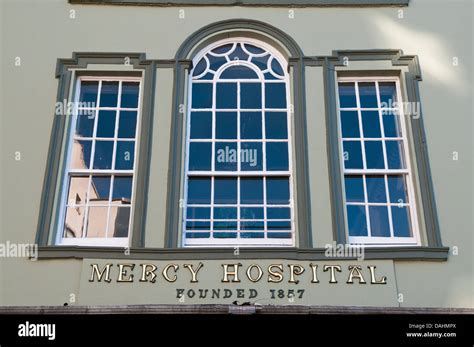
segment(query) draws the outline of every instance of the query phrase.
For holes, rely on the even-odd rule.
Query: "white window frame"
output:
[[[210,51],[222,45],[230,43],[246,43],[262,48],[268,52],[276,59],[283,69],[284,78],[275,80],[266,80],[260,70],[253,67],[249,62],[239,61],[241,65],[245,65],[257,73],[259,79],[219,79],[220,75],[228,67],[239,63],[229,60],[218,69],[212,81],[213,87],[213,93],[212,108],[206,108],[192,109],[192,83],[208,83],[212,80],[204,80],[198,81],[194,79],[204,75],[207,69],[199,75],[193,78],[193,70],[190,71],[188,81],[188,98],[186,128],[186,137],[184,189],[183,196],[184,205],[182,217],[181,241],[182,247],[236,247],[240,246],[251,247],[295,247],[295,213],[293,184],[294,170],[292,157],[293,147],[291,115],[291,99],[289,77],[287,69],[288,64],[283,55],[271,46],[259,40],[243,37],[236,37],[217,41],[201,50],[193,60],[193,66],[197,66],[198,62]],[[240,204],[240,178],[247,176],[259,177],[263,178],[263,205],[248,205],[248,207],[263,208],[264,212],[263,223],[267,223],[267,213],[266,208],[274,206],[266,204],[266,176],[288,177],[289,183],[290,204],[283,207],[290,207],[291,238],[282,239],[266,238],[266,232],[273,232],[266,229],[260,230],[236,230],[237,237],[225,239],[213,238],[213,213],[214,177],[236,177],[238,182],[237,191],[237,204],[228,205],[237,208],[237,224],[240,224],[240,207],[246,207],[246,204]],[[215,139],[216,91],[216,81],[220,83],[233,82],[258,82],[262,84],[262,109],[241,109],[245,112],[262,111],[262,139],[250,140],[240,138],[240,116],[238,116],[237,133],[237,140]],[[212,112],[212,139],[203,139],[202,142],[212,142],[212,153],[215,153],[215,142],[237,142],[237,171],[214,171],[215,162],[211,159],[211,171],[189,172],[189,150],[190,146],[191,112],[195,110]],[[265,159],[265,142],[288,142],[288,171],[267,171],[265,167],[260,171],[240,171],[240,142],[255,142],[262,143],[262,155]],[[210,237],[201,239],[195,238],[186,238],[187,207],[210,207]],[[204,205],[187,205],[188,180],[189,176],[196,177],[211,177],[211,203]],[[284,140],[265,140],[264,126],[266,110],[287,113],[287,126],[288,138]],[[264,83],[285,83],[286,89],[286,108],[275,108],[267,109],[263,107],[265,99]],[[265,232],[265,238],[240,238],[240,232]],[[232,111],[240,115],[240,87],[238,87],[237,109],[218,109],[219,112]],[[193,139],[193,143],[201,141]],[[219,208],[227,206],[219,204]],[[277,218],[270,221],[278,222]],[[282,208],[283,205],[274,205]]]
[[[109,247],[129,247],[129,243],[131,239],[134,211],[136,183],[136,172],[140,140],[139,137],[141,125],[141,118],[143,77],[119,76],[77,76],[75,83],[75,87],[74,104],[71,125],[67,135],[67,153],[65,153],[65,170],[63,178],[60,201],[59,221],[56,232],[55,245],[66,245]],[[99,110],[116,110],[118,115],[122,110],[127,111],[137,111],[137,120],[135,132],[135,137],[132,139],[124,139],[120,138],[120,141],[127,141],[135,143],[134,150],[134,161],[132,170],[95,170],[91,168],[83,170],[73,169],[69,169],[72,158],[72,152],[78,116],[78,106],[80,94],[81,81],[99,81],[96,106],[92,108],[80,108],[83,110],[94,110],[96,118],[94,124],[93,140],[103,139],[96,137]],[[81,238],[70,238],[64,237],[64,225],[66,216],[68,191],[71,174],[76,178],[82,174],[85,176],[91,176],[95,174],[107,174],[112,176],[121,175],[125,175],[132,176],[132,190],[131,195],[128,237],[85,237],[85,233],[83,229]],[[111,81],[119,81],[118,100],[118,107],[100,107],[100,98],[102,82],[108,82]],[[120,108],[122,82],[139,82],[139,91],[137,108]],[[112,156],[114,162],[116,153],[118,136],[118,124],[119,118],[117,115],[116,120],[114,138],[105,138],[110,141],[114,140],[114,146]],[[108,234],[109,216],[110,210],[113,185],[112,180],[109,195],[109,200],[106,206],[108,207],[107,218],[107,232]],[[86,211],[84,218],[84,229],[87,224],[88,213],[87,204],[82,205]],[[91,147],[91,161],[93,160],[95,146]],[[92,206],[102,206],[99,203]],[[90,189],[90,182],[87,187]]]
[[[421,244],[417,211],[417,206],[414,188],[413,177],[413,171],[411,165],[411,158],[407,133],[407,128],[405,116],[403,108],[403,96],[400,84],[400,78],[396,77],[386,77],[376,76],[374,77],[338,77],[336,88],[337,112],[337,118],[339,138],[338,144],[341,155],[340,162],[342,174],[342,181],[345,223],[346,231],[346,235],[350,244],[363,244],[366,246],[418,246]],[[401,140],[403,145],[403,150],[405,169],[345,169],[344,164],[344,157],[341,115],[341,111],[357,111],[358,115],[360,138],[353,138],[361,143],[363,166],[366,167],[366,156],[364,143],[365,141],[362,137],[362,120],[361,110],[360,103],[358,82],[376,82],[376,88],[378,107],[366,110],[378,111],[381,130],[381,139],[375,139],[378,141],[393,140]],[[349,229],[346,206],[351,205],[365,206],[368,235],[371,233],[368,206],[388,206],[388,215],[390,227],[390,237],[354,236],[349,236]],[[410,214],[410,218],[412,237],[399,237],[393,236],[393,230],[392,213],[390,207],[398,204],[390,203],[390,197],[388,189],[387,174],[404,175],[406,184],[409,202],[403,205],[408,206]],[[367,189],[365,181],[365,175],[384,175],[387,201],[386,203],[347,203],[344,182],[345,174],[357,174],[363,176],[364,195],[367,199]],[[382,114],[382,110],[380,105],[379,82],[394,82],[396,86],[397,98],[397,104],[395,108],[390,108],[386,109],[398,111],[401,137],[393,138],[386,138],[384,132]],[[341,108],[339,100],[339,83],[350,82],[355,84],[357,107],[353,108]],[[387,167],[387,159],[386,148],[384,144],[383,151],[385,167]],[[344,138],[345,141],[353,139],[351,138]]]

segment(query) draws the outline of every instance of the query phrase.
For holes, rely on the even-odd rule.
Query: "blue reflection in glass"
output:
[[[266,169],[269,171],[285,171],[289,169],[288,146],[288,142],[266,142]]]
[[[271,207],[273,208],[267,208],[267,219],[290,219],[291,217],[290,208],[275,208]]]
[[[288,139],[287,124],[287,116],[286,112],[265,112],[265,135],[267,139]]]
[[[189,165],[189,171],[211,171],[211,164],[212,144],[209,142],[190,142]]]
[[[112,167],[113,142],[114,141],[96,141],[95,146],[94,162],[93,167],[95,169],[111,169]]]
[[[383,203],[387,201],[386,195],[385,182],[384,176],[366,176],[366,183],[368,198],[369,203],[375,202],[373,203]]]
[[[237,139],[237,112],[216,112],[216,139]]]
[[[388,175],[388,183],[390,199],[390,202],[399,204],[400,203],[408,203],[408,197],[406,185],[405,180],[403,175]]]
[[[354,83],[339,83],[339,99],[340,107],[343,108],[353,108],[357,107],[357,103]]]
[[[121,138],[135,138],[136,134],[137,112],[135,111],[121,111],[120,114],[119,122],[118,137]]]
[[[243,219],[263,219],[264,217],[264,212],[263,208],[243,207],[240,210],[240,218]]]
[[[114,137],[115,129],[116,115],[116,111],[106,111],[103,110],[99,111],[99,116],[97,128],[97,137]]]
[[[218,48],[215,48],[210,52],[221,55],[222,54],[228,53],[232,48],[233,47],[233,43],[229,43],[216,47]]]
[[[187,232],[186,234],[186,238],[194,239],[197,238],[210,238],[210,233],[200,232]]]
[[[111,176],[92,176],[91,183],[90,201],[99,202],[108,202],[110,192]]]
[[[371,236],[376,237],[390,237],[390,229],[388,215],[388,208],[385,206],[369,206],[369,210],[371,230]]]
[[[134,163],[134,151],[135,143],[132,141],[118,141],[117,144],[116,156],[115,169],[120,170],[132,170]]]
[[[241,47],[240,43],[238,44],[237,44],[233,52],[229,55],[229,59],[234,61],[241,60],[247,60],[249,56],[247,55],[249,54],[245,53]]]
[[[95,107],[97,102],[98,86],[98,81],[82,81],[81,84],[79,101],[81,102],[90,103],[87,107]],[[87,105],[82,105],[85,106]]]
[[[220,76],[221,79],[258,79],[258,76],[256,72],[250,68],[244,65],[233,65],[229,67],[228,67],[224,70]]]
[[[349,202],[365,202],[364,193],[363,180],[362,176],[347,176],[346,174],[345,179],[345,183],[346,201]]]
[[[189,230],[199,230],[197,231],[204,230],[210,230],[210,221],[187,221],[186,224],[186,229]]]
[[[363,167],[361,145],[360,141],[343,141],[343,149],[344,153],[343,157],[344,161],[344,165],[346,169],[362,169]]]
[[[75,143],[78,143],[80,147],[81,152],[81,156],[80,160],[84,162],[84,166],[83,168],[81,164],[80,167],[74,167],[77,168],[82,168],[86,169],[90,168],[91,154],[92,145],[92,141],[76,140]],[[80,158],[74,158],[74,160],[75,160]]]
[[[223,207],[218,207],[214,208],[214,214],[213,218],[216,219],[237,219],[237,208]]]
[[[216,107],[222,109],[233,109],[237,107],[237,83],[216,83]]]
[[[270,55],[269,54],[261,57],[253,57],[251,60],[252,63],[262,70],[266,70],[267,68],[267,66]]]
[[[399,237],[411,237],[412,235],[411,231],[410,214],[408,207],[403,207],[393,206],[391,207],[393,226],[394,236]]]
[[[358,115],[357,111],[341,111],[341,119],[342,137],[345,138],[359,138],[360,136],[359,126]]]
[[[267,204],[289,204],[289,179],[285,177],[286,178],[272,177],[268,177],[266,180],[266,186]]]
[[[215,142],[215,171],[237,171],[237,162],[238,158],[237,153],[237,142]]]
[[[397,99],[396,86],[395,82],[379,82],[379,87],[380,97],[381,107],[394,107],[393,103],[397,102]]]
[[[378,107],[375,83],[373,82],[361,82],[357,85],[359,86],[359,90],[360,106],[363,108],[376,108]]]
[[[380,120],[379,117],[378,111],[362,111],[361,113],[362,117],[363,133],[365,138],[381,138]]]
[[[193,83],[192,88],[192,108],[212,108],[212,90],[213,88],[211,83]]]
[[[213,234],[214,238],[237,238],[237,233],[235,232],[214,232]],[[223,226],[225,230],[236,230],[236,223],[235,223],[232,225],[228,224],[228,225]],[[216,222],[216,223],[214,223],[214,228],[217,229],[218,229],[221,224],[218,222]],[[216,227],[216,224],[217,223],[218,224]]]
[[[235,221],[214,221],[213,226],[214,230],[236,230],[237,228],[237,222]],[[214,233],[214,237],[223,237],[225,238],[229,237],[233,237],[231,236],[225,236],[222,234],[218,233]],[[216,236],[216,234],[219,235],[221,236]]]
[[[267,235],[268,238],[273,238],[273,239],[277,238],[278,239],[288,239],[292,237],[292,233],[290,232],[268,232]]]
[[[216,71],[223,65],[227,62],[226,58],[224,57],[215,57],[211,55],[207,55],[208,59],[209,59],[210,69],[211,70]]]
[[[241,112],[240,117],[240,135],[241,139],[262,139],[262,112]]]
[[[188,180],[188,190],[187,194],[188,204],[211,204],[211,178],[191,177]]]
[[[390,112],[392,113],[387,113],[383,115],[383,119],[384,127],[385,137],[400,137],[401,135],[398,116],[394,113]]]
[[[240,183],[240,204],[263,204],[263,178],[241,178]]]
[[[278,59],[272,58],[271,67],[273,72],[278,75],[282,77],[284,76],[284,72],[283,69],[280,64],[277,60]]]
[[[202,58],[198,63],[193,70],[193,77],[199,76],[200,75],[204,72],[207,67],[207,63],[205,59],[206,58]]]
[[[258,109],[262,107],[262,88],[261,83],[240,83],[240,98],[241,108],[246,109]]]
[[[289,220],[285,221],[268,221],[267,224],[267,229],[270,230],[291,230],[291,221]]]
[[[118,87],[119,83],[118,82],[108,81],[103,81],[102,83],[100,99],[100,106],[103,107],[117,107],[118,95]]]
[[[139,87],[139,83],[137,82],[123,82],[122,84],[121,107],[124,108],[137,108],[138,106]]]
[[[402,142],[400,141],[386,141],[386,147],[388,166],[389,169],[401,169],[405,168],[402,152]]]
[[[214,204],[237,204],[237,178],[230,178],[216,177],[214,180]]]
[[[115,176],[114,178],[112,198],[114,200],[120,200],[124,202],[125,203],[129,204],[131,200],[132,190],[132,176]]]
[[[384,169],[384,162],[382,142],[380,141],[365,141],[365,151],[366,157],[367,169]]]
[[[77,136],[84,137],[92,137],[93,135],[94,123],[95,119],[94,114],[93,112],[92,115],[81,115],[77,116],[76,133]]]
[[[187,220],[188,219],[210,219],[210,208],[204,207],[188,207],[186,213]]]
[[[247,44],[244,44],[245,49],[249,52],[256,55],[263,54],[265,51],[259,47],[255,46],[251,44],[245,43]]]
[[[264,222],[262,221],[244,221],[240,223],[240,229],[243,230],[264,230]]]
[[[285,83],[265,83],[265,106],[268,108],[286,108],[287,105],[286,100],[286,87]]]
[[[242,142],[241,145],[241,159],[240,157],[241,163],[241,171],[259,171],[263,170],[263,160],[262,147],[262,143],[258,142]]]
[[[366,215],[366,211],[364,206],[348,205],[347,208],[347,214],[349,234],[351,236],[367,236],[368,234]]]
[[[191,112],[191,128],[190,139],[210,139],[212,136],[212,112]]]

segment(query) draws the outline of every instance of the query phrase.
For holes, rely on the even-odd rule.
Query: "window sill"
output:
[[[82,259],[86,258],[101,259],[124,259],[157,260],[208,260],[231,259],[275,259],[319,261],[326,260],[353,260],[357,257],[329,257],[325,256],[326,248],[305,249],[291,248],[284,249],[280,248],[239,248],[239,255],[234,255],[234,248],[131,248],[129,253],[125,254],[125,248],[74,246],[43,246],[38,248],[38,259],[65,258],[71,258]],[[444,261],[448,260],[449,247],[401,246],[403,247],[374,247],[366,248],[364,260],[375,260],[379,259],[435,261]]]

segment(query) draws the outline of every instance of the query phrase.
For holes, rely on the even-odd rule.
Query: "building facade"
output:
[[[174,305],[174,309],[212,304],[237,305],[244,303],[265,307],[329,306],[344,310],[416,310],[421,308],[472,309],[473,277],[472,237],[473,157],[472,132],[473,103],[473,1],[382,0],[220,1],[101,0],[7,1],[1,2],[2,28],[2,104],[1,236],[4,256],[1,261],[1,307],[75,306]],[[28,257],[20,257],[22,245],[30,245]]]

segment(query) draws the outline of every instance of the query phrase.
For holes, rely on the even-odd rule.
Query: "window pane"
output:
[[[215,145],[216,154],[215,157],[215,171],[237,171],[237,144],[234,142],[216,142]]]
[[[241,159],[240,157],[241,163],[241,171],[259,171],[263,170],[263,164],[262,143],[258,142],[242,142],[241,145]]]
[[[377,100],[375,83],[373,82],[360,82],[359,84],[358,82],[359,90],[360,106],[363,108],[376,108],[378,107]]]
[[[234,50],[231,52],[229,56],[230,60],[234,61],[243,60],[247,60],[249,56],[247,55],[249,54],[245,53],[241,47],[241,45],[240,43],[236,45]]]
[[[89,193],[89,204],[108,204],[110,192],[111,176],[92,176],[91,181],[91,187]]]
[[[240,223],[240,229],[243,230],[264,230],[264,222],[262,221],[245,221]]]
[[[81,137],[92,137],[93,135],[94,126],[95,118],[94,114],[95,115],[94,111],[90,111],[93,113],[87,114],[82,114],[86,111],[82,111],[80,116],[79,114],[77,117],[77,121],[75,135]]]
[[[290,208],[267,208],[267,219],[290,219],[291,217],[291,215]]]
[[[240,183],[240,204],[263,204],[263,178],[241,178]]]
[[[64,231],[63,237],[68,238],[78,238],[82,237],[82,233],[84,225],[85,219],[85,213],[86,207],[67,207],[65,220]]]
[[[187,210],[186,215],[188,219],[210,219],[210,208],[196,207],[188,207]]]
[[[270,171],[285,171],[289,170],[288,147],[288,143],[284,142],[266,142],[266,169]]]
[[[216,139],[237,139],[237,112],[216,112]]]
[[[393,103],[397,102],[396,87],[396,86],[395,82],[379,82],[379,87],[380,97],[381,107],[394,107]]]
[[[267,235],[267,237],[271,239],[272,238],[285,239],[289,239],[292,237],[292,233],[290,232],[268,232]]]
[[[194,239],[197,238],[208,238],[210,237],[210,233],[205,233],[199,232],[201,233],[186,233],[186,238]]]
[[[240,117],[240,135],[241,139],[262,139],[262,112],[241,112]]]
[[[259,57],[253,57],[250,61],[262,70],[266,70],[267,68],[268,61],[270,56],[268,53],[267,55]]]
[[[89,175],[84,177],[71,177],[69,181],[68,199],[67,202],[68,205],[78,205],[87,203],[86,196],[88,188],[89,180]]]
[[[82,81],[81,84],[79,101],[82,103],[88,103],[86,107],[96,107],[98,90],[98,81]],[[84,104],[80,106],[86,106]]]
[[[340,107],[343,108],[353,108],[357,107],[357,103],[356,98],[354,83],[350,82],[352,83],[339,83],[339,99]]]
[[[237,219],[237,208],[221,207],[218,207],[214,208],[214,214],[213,218],[216,219]]]
[[[199,178],[188,178],[188,204],[211,204],[211,178]]]
[[[237,204],[237,178],[214,178],[214,204]]]
[[[286,103],[286,87],[285,83],[265,83],[265,104],[266,108],[286,108],[287,104]]]
[[[119,122],[118,137],[121,138],[135,138],[136,134],[137,112],[135,111],[121,111],[120,114]]]
[[[349,234],[351,236],[367,236],[368,234],[365,206],[347,205],[347,214]]]
[[[408,196],[406,184],[405,180],[403,175],[388,175],[388,182],[390,198],[390,202],[399,204],[402,203],[408,203]]]
[[[262,88],[261,83],[240,83],[240,98],[241,108],[248,109],[258,109],[262,107],[262,95],[261,90]]]
[[[371,236],[376,237],[390,237],[390,229],[388,215],[388,210],[386,206],[369,206],[369,210],[371,230]]]
[[[214,238],[235,238],[237,237],[237,233],[235,232],[214,232],[213,234]],[[225,230],[237,230],[236,223],[234,224],[230,225],[218,225],[218,227],[220,227],[224,229]],[[216,225],[214,225],[215,230],[216,229]]]
[[[343,152],[344,165],[346,169],[362,169],[363,165],[361,147],[361,141],[343,141],[343,148],[344,154]]]
[[[101,110],[100,112],[99,110],[99,115],[97,129],[97,137],[109,137],[113,138],[115,133],[116,113],[116,111],[107,111]]]
[[[258,79],[258,76],[255,71],[246,66],[242,65],[236,65],[228,67],[221,73],[220,77],[222,79]]]
[[[112,200],[114,203],[125,204],[131,204],[132,186],[132,180],[133,182],[132,176],[115,176],[114,178],[113,189]]]
[[[100,107],[117,107],[118,95],[118,87],[119,83],[114,81],[103,81],[102,83],[100,99]]]
[[[137,82],[123,82],[122,84],[121,107],[124,108],[137,108],[138,106],[139,83]]]
[[[213,225],[214,230],[236,230],[237,228],[237,222],[235,221],[215,221],[214,220]],[[214,235],[214,237],[221,237],[223,238],[230,237],[232,236],[225,236],[222,234],[219,235],[221,236],[216,236],[216,232]]]
[[[391,206],[394,235],[394,236],[399,237],[411,237],[412,235],[410,223],[410,213],[408,207]]]
[[[273,178],[268,177],[266,181],[266,186],[267,204],[289,204],[289,178]]]
[[[192,88],[192,108],[212,108],[212,83],[193,83]]]
[[[205,71],[207,67],[207,63],[205,58],[202,58],[196,65],[193,70],[193,74],[191,74],[195,77],[200,75]]]
[[[191,112],[191,128],[190,139],[208,139],[212,138],[212,112]]]
[[[381,138],[381,133],[379,115],[378,111],[363,111],[361,112],[362,116],[362,120],[364,137],[367,138]]]
[[[263,208],[243,207],[240,210],[240,218],[243,219],[263,219],[264,217],[264,213]]]
[[[287,116],[286,112],[265,112],[265,135],[267,139],[288,139],[287,124]]]
[[[88,217],[86,237],[90,238],[101,237],[106,237],[106,233],[108,212],[108,207],[92,206],[88,208]]]
[[[100,169],[107,170],[112,168],[113,141],[95,141],[95,149],[93,169]]]
[[[115,165],[115,169],[120,170],[132,170],[134,165],[134,148],[135,144],[134,141],[118,141],[117,143],[116,160]]]
[[[401,169],[405,168],[402,151],[402,141],[386,141],[386,146],[388,166],[389,169]]]
[[[235,109],[237,106],[237,83],[216,83],[216,107],[222,109]]]
[[[189,171],[207,171],[211,170],[211,162],[212,144],[209,142],[190,142],[189,165]]]
[[[291,230],[291,221],[287,220],[289,221],[269,221],[267,222],[267,226],[268,230]]]
[[[383,118],[385,137],[401,137],[401,133],[400,128],[398,115],[394,112],[387,112],[383,114]]]
[[[221,66],[227,62],[226,58],[224,57],[215,57],[211,55],[207,55],[208,58],[210,63],[210,69],[214,71],[217,71]]]
[[[342,137],[345,138],[359,138],[360,136],[359,126],[358,115],[357,111],[341,111],[341,119]]]
[[[385,180],[384,176],[366,176],[366,183],[368,198],[368,203],[382,203],[387,202],[386,193]]]
[[[381,141],[365,141],[365,151],[366,157],[367,169],[384,169],[384,161],[382,143]]]
[[[345,176],[345,181],[346,201],[349,202],[363,202],[365,201],[364,197],[364,193],[363,180],[362,176]]]
[[[210,221],[187,221],[186,224],[186,229],[189,230],[210,230]]]
[[[108,237],[128,237],[129,226],[130,222],[130,214],[131,208],[127,207],[112,206],[110,209],[109,220],[109,224]]]
[[[71,165],[71,169],[89,169],[91,157],[92,141],[74,140],[72,151]]]
[[[283,69],[278,61],[274,58],[272,58],[271,67],[273,72],[278,75],[282,77],[284,76],[284,72]]]

